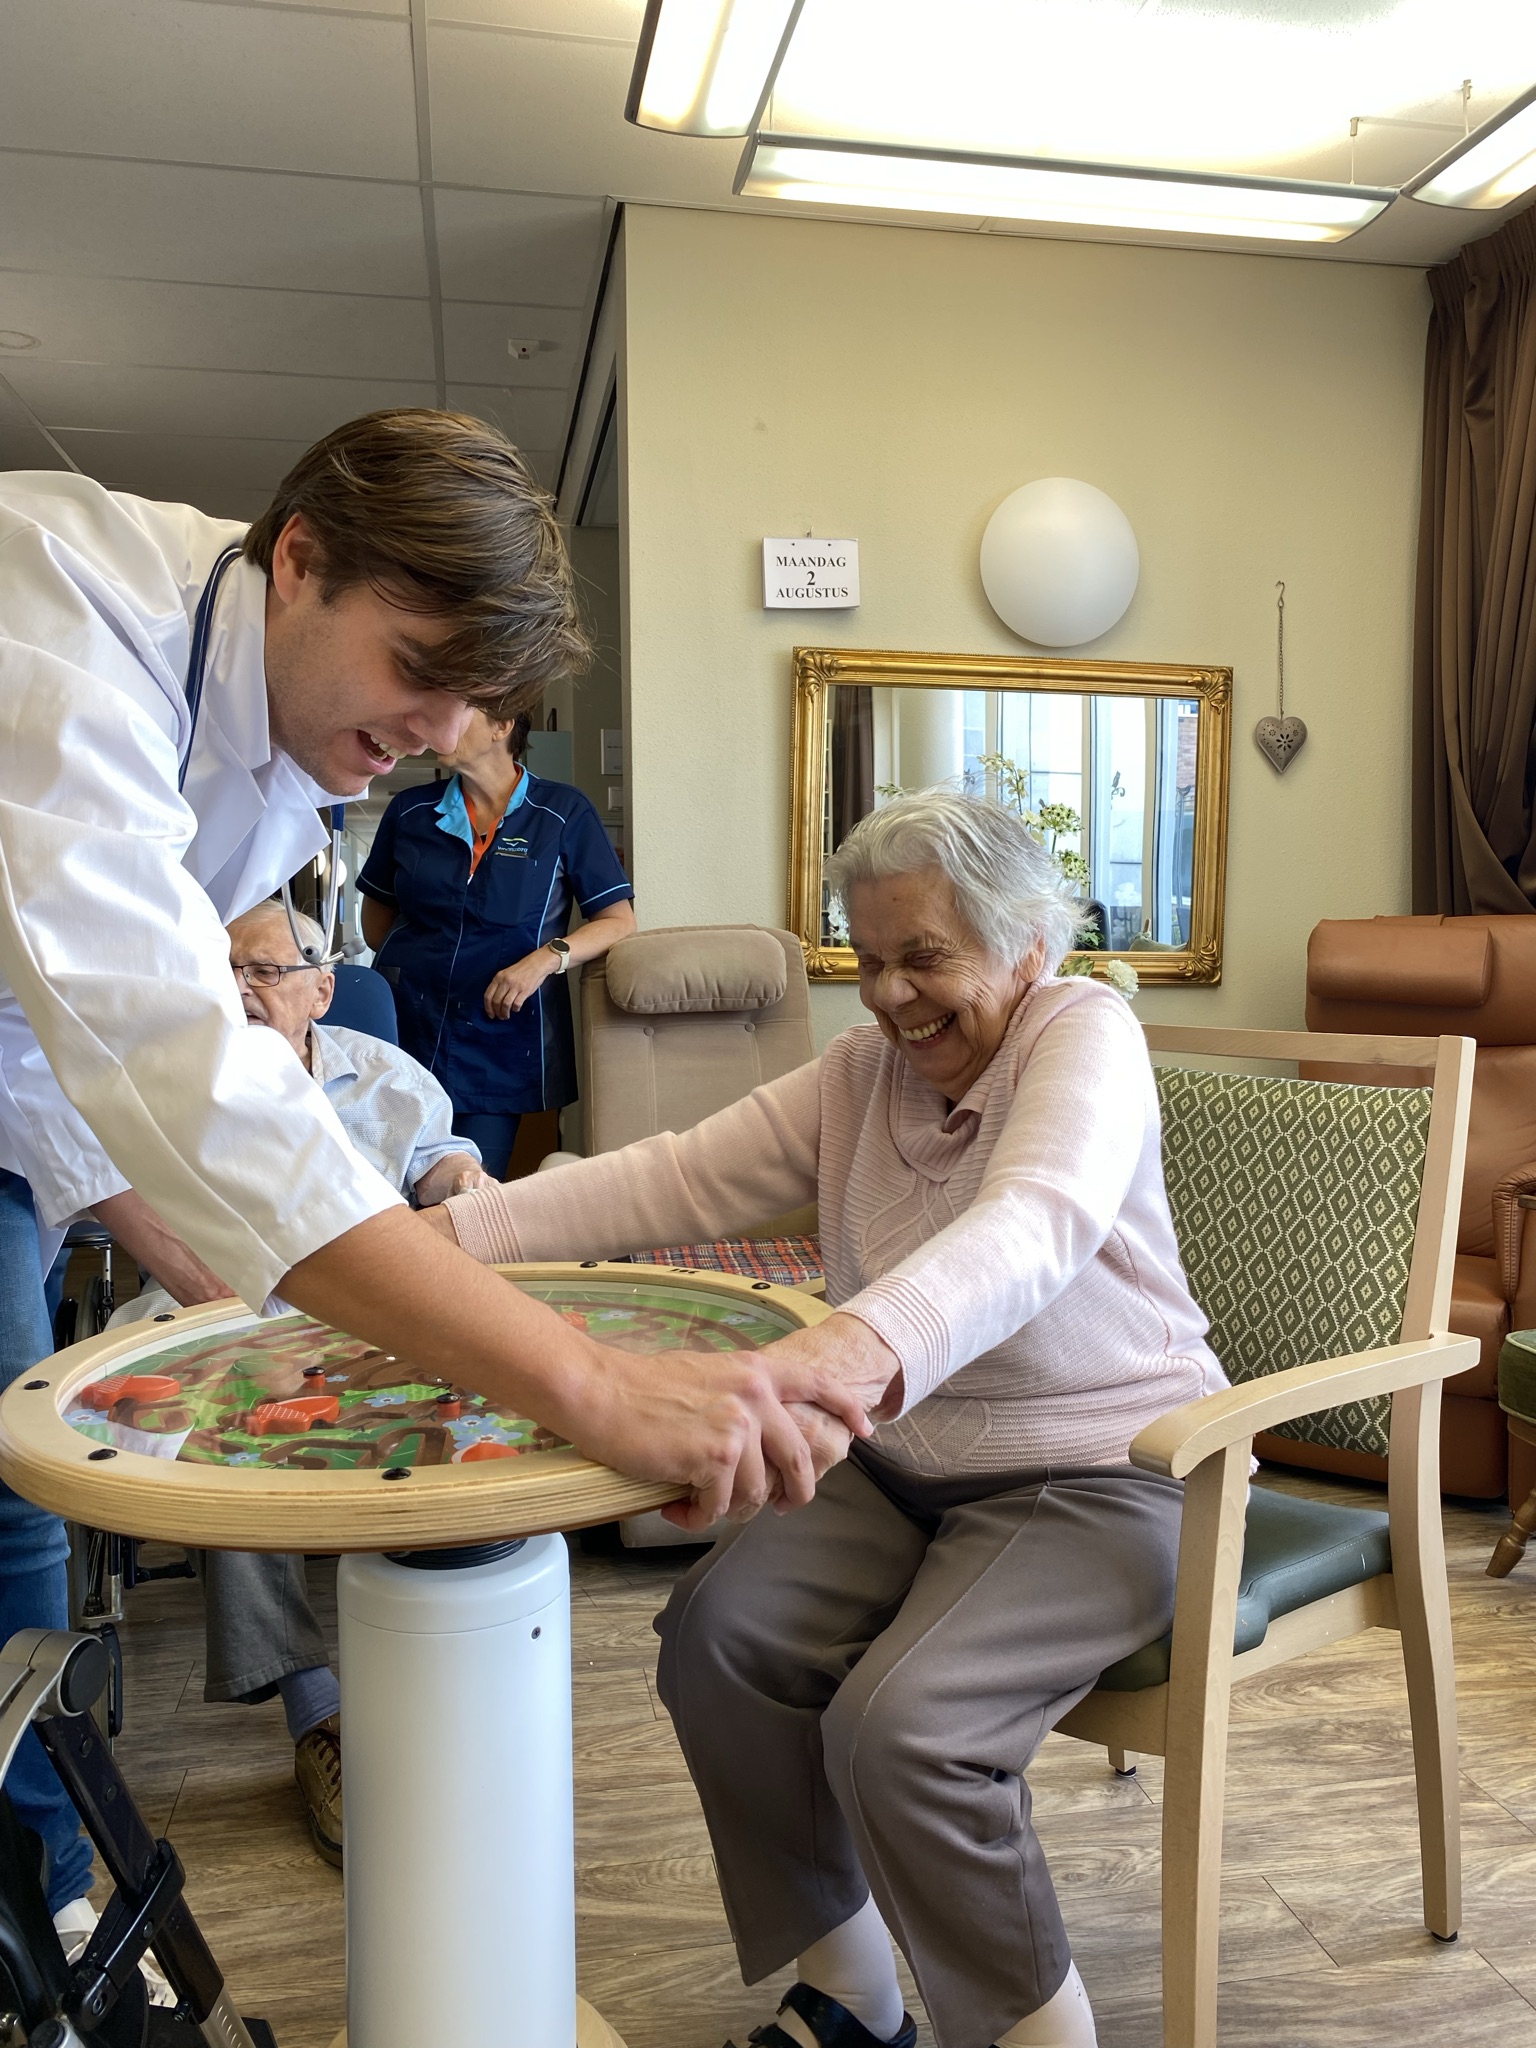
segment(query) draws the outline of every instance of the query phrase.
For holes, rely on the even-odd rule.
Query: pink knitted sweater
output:
[[[900,1359],[906,1384],[902,1416],[879,1427],[873,1444],[890,1459],[927,1474],[1125,1461],[1134,1434],[1162,1413],[1227,1384],[1183,1275],[1163,1184],[1157,1096],[1141,1030],[1121,997],[1085,979],[1043,979],[1022,999],[993,1062],[953,1109],[869,1024],[842,1033],[816,1060],[681,1134],[668,1133],[561,1169],[453,1199],[447,1206],[461,1244],[483,1262],[610,1256],[659,1244],[715,1240],[817,1199],[829,1302],[875,1328]]]

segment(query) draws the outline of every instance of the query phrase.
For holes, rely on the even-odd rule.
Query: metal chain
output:
[[[1278,714],[1281,719],[1285,717],[1284,706],[1284,633],[1285,583],[1281,580],[1276,587],[1280,594],[1277,603],[1277,664],[1279,705]]]

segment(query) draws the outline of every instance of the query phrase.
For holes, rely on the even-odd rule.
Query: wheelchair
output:
[[[82,1955],[68,1964],[46,1904],[44,1854],[37,1836],[22,1827],[0,1788],[0,2048],[278,2048],[265,2021],[242,2018],[227,1995],[221,1973],[183,1896],[184,1871],[173,1845],[151,1836],[91,1712],[108,1679],[108,1654],[96,1635],[25,1629],[0,1650],[0,1778],[7,1770],[27,1726],[34,1726],[116,1887]],[[151,1948],[177,1999],[175,2008],[150,2006],[139,1963]]]
[[[135,1540],[79,1524],[67,1523],[70,1551],[68,1570],[70,1627],[96,1636],[108,1656],[107,1676],[96,1715],[110,1742],[122,1730],[124,1709],[123,1664],[118,1628],[124,1618],[124,1594],[138,1584],[157,1579],[195,1577],[191,1562],[184,1560],[156,1566],[143,1565]],[[103,1270],[87,1277],[79,1299],[64,1295],[53,1317],[53,1337],[56,1352],[104,1332],[117,1305],[116,1260],[121,1255],[106,1229],[93,1221],[72,1224],[65,1235],[64,1250],[99,1252]],[[1,2033],[0,2048],[10,2048]]]

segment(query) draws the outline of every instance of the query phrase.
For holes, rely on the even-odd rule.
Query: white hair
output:
[[[232,920],[226,929],[232,941],[238,932],[276,922],[291,939],[297,933],[297,949],[308,959],[312,948],[312,965],[324,961],[328,950],[326,935],[318,922],[302,911],[294,910],[291,931],[285,906],[278,899],[268,899]]]
[[[1022,961],[1039,941],[1045,945],[1044,971],[1053,972],[1078,940],[1085,914],[1073,888],[1016,811],[994,800],[939,787],[897,796],[858,821],[826,864],[825,877],[832,896],[846,908],[851,886],[936,868],[949,882],[960,913],[995,959]]]

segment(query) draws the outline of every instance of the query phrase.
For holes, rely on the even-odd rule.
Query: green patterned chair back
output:
[[[1157,1069],[1167,1190],[1187,1279],[1211,1326],[1209,1340],[1232,1381],[1244,1381],[1300,1364],[1395,1343],[1400,1337],[1432,1105],[1431,1090],[1334,1084],[1162,1066]],[[1384,1455],[1388,1447],[1390,1398],[1379,1396],[1282,1425],[1277,1433],[1339,1449]]]

